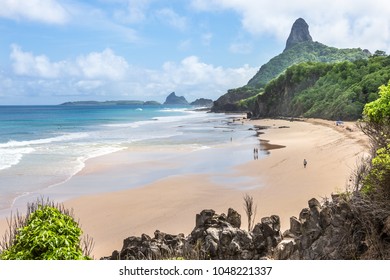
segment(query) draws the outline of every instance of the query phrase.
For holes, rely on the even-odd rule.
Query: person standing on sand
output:
[[[256,148],[255,147],[253,151],[254,153],[254,159],[257,160],[258,158],[258,149]]]
[[[307,160],[305,158],[303,161],[304,168],[306,168],[307,162]]]

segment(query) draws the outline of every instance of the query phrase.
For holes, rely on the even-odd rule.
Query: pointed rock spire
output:
[[[301,18],[298,18],[294,23],[291,29],[291,31],[286,43],[286,46],[284,50],[285,51],[297,44],[300,43],[308,41],[312,42],[313,41],[308,29],[309,27],[305,20]]]
[[[186,97],[180,96],[176,96],[175,92],[173,92],[166,98],[166,102],[165,100],[164,105],[187,105],[189,104],[185,98]]]

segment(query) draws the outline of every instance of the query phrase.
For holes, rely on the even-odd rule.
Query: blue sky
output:
[[[372,52],[379,49],[390,53],[390,5],[384,0],[361,1],[357,0],[296,0],[292,1],[262,0],[97,0],[78,1],[72,0],[1,0],[0,5],[0,105],[17,104],[54,104],[76,100],[156,100],[162,102],[169,93],[174,91],[192,101],[200,97],[216,99],[229,89],[245,85],[263,64],[283,50],[293,22],[300,17],[305,19],[314,40],[332,46],[343,48],[359,47],[368,49]]]

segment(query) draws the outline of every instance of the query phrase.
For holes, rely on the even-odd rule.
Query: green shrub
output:
[[[376,155],[372,160],[372,167],[364,181],[364,186],[363,184],[362,192],[369,195],[378,194],[386,198],[390,198],[390,143],[388,146],[377,150]]]
[[[31,213],[20,228],[16,229],[16,233],[10,241],[8,248],[1,252],[0,259],[7,260],[72,260],[91,259],[87,256],[83,255],[83,251],[80,246],[80,239],[82,232],[78,224],[71,216],[61,212],[59,209],[50,205],[38,205],[36,210]]]

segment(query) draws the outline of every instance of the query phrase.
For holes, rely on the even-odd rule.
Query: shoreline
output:
[[[280,216],[283,230],[289,228],[289,217],[298,216],[301,209],[307,207],[307,201],[313,197],[319,199],[329,197],[334,192],[344,190],[350,174],[355,166],[356,158],[369,150],[364,146],[365,138],[359,131],[345,131],[330,122],[321,120],[307,120],[302,122],[266,119],[264,120],[247,120],[246,124],[268,126],[270,127],[258,135],[262,143],[260,149],[266,149],[268,155],[258,160],[253,160],[253,147],[245,147],[245,153],[237,154],[248,158],[235,164],[227,171],[220,173],[213,171],[211,166],[207,173],[198,173],[186,172],[142,184],[134,188],[97,194],[89,194],[65,201],[65,206],[73,208],[85,234],[89,235],[95,240],[94,257],[98,258],[109,255],[122,247],[123,240],[131,235],[140,236],[143,232],[151,236],[156,229],[173,234],[183,233],[189,235],[195,224],[195,215],[204,209],[213,209],[218,213],[227,213],[229,206],[241,214],[242,224],[241,228],[247,228],[245,212],[243,208],[243,195],[247,193],[252,196],[258,207],[256,221],[263,217],[275,214]],[[129,151],[119,151],[113,156],[103,156],[86,162],[86,166],[82,171],[67,182],[68,186],[76,189],[81,183],[92,187],[104,180],[106,184],[129,184]],[[147,177],[149,167],[153,164],[156,169],[160,163],[165,165],[169,162],[149,161],[142,166]],[[228,148],[232,153],[243,148],[239,143],[233,143]],[[177,167],[187,163],[183,161],[168,163]],[[302,162],[305,157],[309,161],[306,169]],[[221,156],[229,159],[224,149]],[[3,229],[4,219],[0,224]],[[207,156],[204,160],[207,166]]]

